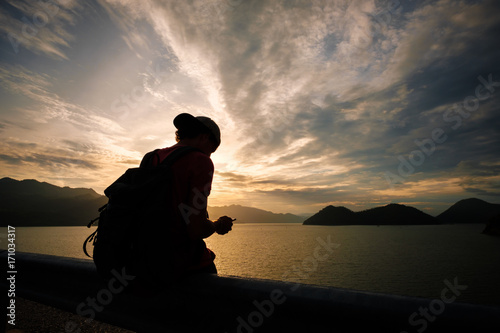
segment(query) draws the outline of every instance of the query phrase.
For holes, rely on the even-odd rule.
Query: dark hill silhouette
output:
[[[436,217],[441,224],[466,223],[487,223],[493,217],[500,214],[500,204],[492,204],[476,198],[470,198],[468,199],[460,200],[445,211]]]
[[[224,215],[230,216],[237,219],[236,223],[250,223],[254,222],[263,223],[302,223],[305,218],[288,213],[286,214],[280,214],[251,207],[247,207],[238,205],[229,205],[231,206],[214,207],[208,206],[208,212],[212,220]]]
[[[107,197],[96,193],[93,189],[61,187],[34,180],[26,180],[20,181],[9,178],[2,178],[0,182],[0,226],[4,227],[8,225],[19,226],[83,226],[98,215],[97,209],[107,203]],[[220,207],[208,207],[211,218],[227,215],[237,218],[237,222],[277,223],[286,222],[302,223],[305,218],[290,214],[278,214],[255,208],[235,205]]]
[[[357,218],[362,224],[373,225],[383,224],[386,225],[411,225],[420,224],[424,225],[429,224],[437,224],[438,222],[436,218],[413,207],[400,204],[396,204],[392,203],[382,207],[378,207],[362,211],[357,213]]]
[[[9,178],[0,179],[0,195],[2,199],[0,202],[0,226],[4,227],[8,225],[19,226],[58,226],[62,225],[71,226],[78,226],[87,225],[90,220],[98,215],[97,209],[107,202],[107,198],[97,193],[92,189],[78,188],[60,187],[43,182],[39,182],[35,180],[26,180],[20,181]]]
[[[305,220],[303,224],[306,225],[335,225],[356,224],[357,222],[356,217],[354,212],[343,206],[337,207],[331,205],[324,208],[314,215]]]
[[[353,212],[344,207],[339,207],[329,206],[325,208],[305,221],[304,225],[414,225],[437,224],[436,218],[421,211],[413,207],[397,204],[391,204],[374,208],[358,212]]]

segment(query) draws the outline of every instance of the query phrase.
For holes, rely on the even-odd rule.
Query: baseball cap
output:
[[[193,115],[186,113],[181,113],[175,117],[173,121],[174,125],[178,129],[182,129],[191,128],[195,129],[200,128],[207,128],[213,135],[215,139],[217,146],[219,146],[221,141],[221,137],[220,130],[218,126],[211,118],[203,116],[199,116],[195,117]]]

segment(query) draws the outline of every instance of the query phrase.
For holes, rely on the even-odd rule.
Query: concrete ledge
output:
[[[21,297],[52,306],[134,331],[144,332],[282,332],[287,330],[298,331],[358,332],[362,331],[379,332],[414,332],[425,327],[425,332],[492,331],[500,328],[500,307],[496,307],[457,303],[445,304],[441,301],[433,303],[439,311],[439,302],[445,306],[436,317],[430,314],[429,320],[424,320],[422,316],[415,317],[412,326],[408,318],[421,308],[428,308],[433,300],[421,298],[382,294],[329,287],[323,287],[267,280],[207,275],[192,276],[181,283],[170,286],[160,294],[144,297],[121,292],[122,283],[127,283],[126,277],[118,277],[110,283],[99,278],[92,261],[72,258],[17,252],[16,257],[16,294]],[[67,322],[66,332],[78,332],[79,327]],[[4,251],[0,255],[5,264],[8,253]],[[3,280],[0,284],[7,287],[7,282]]]

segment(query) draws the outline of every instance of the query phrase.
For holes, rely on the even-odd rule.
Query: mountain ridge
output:
[[[250,223],[254,222],[263,223],[302,223],[305,219],[305,218],[289,213],[276,213],[252,207],[237,205],[232,205],[226,206],[209,206],[207,210],[211,218],[214,219],[225,215],[237,218],[237,223]],[[237,215],[244,215],[241,218]]]
[[[4,227],[8,225],[23,226],[86,226],[90,220],[98,216],[97,209],[107,203],[107,197],[99,194],[92,189],[61,187],[32,179],[20,180],[5,177],[0,180],[0,194],[3,198],[0,202],[0,226]],[[274,213],[256,208],[237,205],[221,206],[209,206],[208,210],[212,220],[224,215],[237,218],[236,223],[302,223],[305,218],[291,214]]]
[[[399,204],[392,203],[385,206],[380,206],[357,212],[354,212],[342,206],[338,207],[333,206],[329,206],[304,221],[303,225],[414,225],[437,224],[438,222],[436,218],[413,207]]]
[[[97,193],[92,189],[61,187],[44,182],[40,182],[36,180],[30,179],[20,181],[9,178],[2,178],[0,181],[0,196],[3,198],[0,201],[0,226],[5,227],[7,224],[19,226],[51,226],[55,225],[68,226],[86,225],[90,220],[98,215],[97,209],[106,203],[107,199]]]
[[[437,218],[441,224],[460,223],[476,223],[471,221],[479,220],[483,223],[487,223],[489,219],[490,219],[496,215],[500,215],[500,204],[493,204],[477,198],[467,198],[459,201],[437,216]]]
[[[474,198],[467,198],[459,201],[448,208],[447,210],[435,217],[410,206],[392,203],[384,206],[380,206],[357,212],[354,212],[342,206],[337,207],[329,205],[304,221],[303,225],[420,225],[443,224],[476,223],[488,223],[491,218],[500,214],[500,204],[492,204],[480,199]]]
[[[306,225],[405,225],[412,224],[423,225],[427,224],[486,223],[492,217],[500,214],[500,204],[493,204],[477,198],[467,198],[459,201],[451,206],[447,210],[435,217],[421,211],[413,207],[394,203],[356,212],[342,206],[327,206],[311,216],[307,217],[286,213],[275,213],[257,208],[238,205],[218,206],[209,206],[208,211],[212,220],[224,215],[236,218],[238,223],[302,223]],[[7,177],[0,179],[0,226],[4,227],[8,224],[19,226],[83,226],[98,215],[97,209],[107,202],[107,198],[88,188],[79,188],[61,187],[32,179],[18,180]]]

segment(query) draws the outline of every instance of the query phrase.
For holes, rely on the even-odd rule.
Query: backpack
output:
[[[90,258],[86,248],[88,243],[93,242],[93,258],[97,271],[103,278],[108,279],[117,274],[125,273],[136,277],[135,281],[151,287],[164,286],[166,282],[173,281],[181,277],[186,271],[190,256],[186,225],[179,217],[178,208],[173,205],[173,174],[171,167],[174,162],[184,155],[198,149],[186,146],[177,148],[172,152],[157,166],[151,166],[155,157],[159,162],[158,149],[146,154],[138,168],[130,168],[104,191],[105,195],[109,198],[107,204],[99,209],[99,216],[90,222],[87,227],[98,221],[98,227],[85,241],[83,245],[84,253]]]

